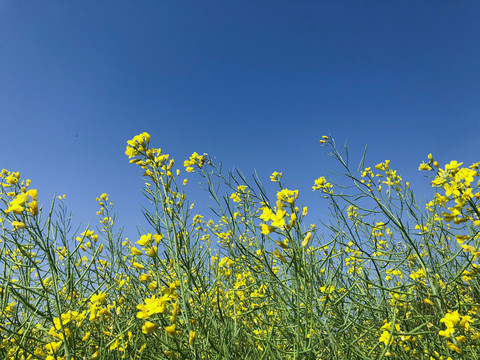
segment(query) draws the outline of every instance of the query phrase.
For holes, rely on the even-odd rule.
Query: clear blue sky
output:
[[[2,146],[0,166],[31,178],[43,203],[47,205],[54,193],[66,194],[69,207],[82,225],[94,219],[97,208],[95,197],[106,191],[115,202],[120,223],[126,227],[128,237],[135,237],[135,226],[142,221],[139,204],[142,200],[139,168],[129,164],[124,154],[126,140],[143,131],[151,133],[153,142],[181,162],[194,151],[214,155],[228,167],[236,166],[249,175],[255,168],[266,181],[273,170],[282,171],[290,189],[301,189],[301,199],[315,210],[322,199],[311,193],[312,181],[334,166],[317,140],[330,132],[340,144],[348,140],[352,157],[358,160],[365,145],[370,146],[366,162],[372,165],[387,158],[404,178],[411,178],[421,192],[429,188],[428,183],[416,169],[431,151],[441,163],[454,159],[468,163],[479,160],[480,114],[480,1],[47,1],[0,0],[0,119]],[[312,222],[324,215],[312,214]]]

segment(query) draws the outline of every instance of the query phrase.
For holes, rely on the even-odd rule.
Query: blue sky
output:
[[[97,208],[95,197],[106,191],[115,202],[120,224],[126,227],[126,236],[136,237],[136,224],[143,223],[140,211],[142,181],[139,169],[129,164],[124,154],[126,140],[145,130],[152,135],[152,143],[182,162],[194,151],[212,154],[228,168],[235,166],[248,175],[256,169],[266,183],[272,171],[282,171],[289,188],[300,189],[301,198],[312,210],[310,214],[312,223],[323,217],[321,198],[311,193],[312,181],[336,166],[317,143],[322,135],[331,133],[339,144],[348,141],[351,157],[357,160],[368,143],[367,163],[373,165],[385,159],[405,178],[410,179],[419,193],[428,192],[429,184],[416,169],[431,151],[441,164],[453,159],[470,163],[479,160],[480,96],[480,2],[470,1],[61,1],[25,1],[1,0],[0,5],[0,118],[2,144],[0,167],[15,171],[32,180],[43,203],[48,204],[54,193],[65,194],[76,223],[85,224],[94,219]]]

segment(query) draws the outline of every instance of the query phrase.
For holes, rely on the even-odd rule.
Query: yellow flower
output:
[[[149,143],[150,139],[150,135],[148,133],[144,132],[140,134],[135,136],[134,137],[132,140],[128,140],[127,143],[129,146],[133,147],[137,147],[139,146],[144,147],[145,145],[145,143]]]
[[[262,234],[264,234],[266,235],[274,231],[275,229],[275,227],[264,224],[261,224],[261,230]]]
[[[117,348],[119,344],[118,343],[118,339],[116,340],[110,345],[109,350],[113,350]]]
[[[460,322],[461,326],[464,327],[465,330],[468,331],[470,330],[470,323],[473,323],[473,320],[470,315],[469,317],[468,315],[466,316],[462,316],[462,320]]]
[[[189,344],[192,345],[195,339],[195,331],[190,331],[189,338]]]
[[[132,247],[131,249],[131,253],[134,255],[142,255],[142,252],[138,249],[136,247]]]
[[[321,177],[317,179],[316,179],[312,188],[314,192],[315,191],[321,189],[323,192],[328,193],[332,193],[332,188],[333,188],[332,184],[331,184],[327,182],[326,181],[325,177]]]
[[[450,171],[455,172],[458,168],[460,166],[464,163],[463,162],[459,163],[457,161],[453,160],[450,163],[445,165],[445,170],[452,170]]]
[[[428,304],[433,306],[434,304],[430,299],[426,298],[424,299],[424,303]]]
[[[152,236],[155,241],[156,245],[158,246],[163,238],[163,235],[155,234]]]
[[[148,248],[145,252],[147,256],[152,257],[156,257],[157,255],[157,247],[155,246]]]
[[[423,162],[422,161],[422,165],[421,163],[418,169],[420,171],[425,170],[427,171],[432,170],[431,166]]]
[[[302,242],[302,247],[306,247],[307,246],[312,235],[311,231],[310,233],[309,231]]]
[[[460,316],[457,310],[453,312],[450,312],[444,315],[446,316],[439,321],[442,322],[443,322],[448,329],[453,329],[455,325],[457,325],[461,320]]]
[[[125,155],[126,155],[130,158],[131,158],[139,154],[139,151],[133,148],[134,147],[127,146],[126,148]]]
[[[156,314],[165,312],[165,302],[169,296],[164,295],[164,296],[160,298],[156,298],[154,294],[152,297],[144,300],[146,304],[141,304],[137,305],[137,309],[140,310],[137,314],[137,318],[147,319],[153,315]]]
[[[4,212],[7,213],[12,212],[16,214],[21,214],[25,209],[25,207],[19,203],[14,200],[10,203],[8,209]]]
[[[141,274],[139,277],[139,281],[148,282],[150,282],[152,278],[151,277],[150,275],[146,274]]]
[[[386,344],[384,345],[388,345],[388,340],[390,336],[390,333],[388,331],[384,331],[380,337],[379,340],[379,342],[382,342]]]
[[[184,163],[184,168],[185,166],[187,172],[193,172],[194,170],[193,166],[196,165],[201,169],[205,162],[206,161],[204,155],[198,155],[195,151],[190,158],[189,160],[185,160]]]
[[[459,196],[460,194],[460,192],[457,186],[457,183],[452,182],[451,184],[444,184],[445,194],[447,197],[452,195]]]
[[[53,354],[57,352],[59,349],[62,343],[62,341],[58,341],[60,342],[51,342],[46,344],[45,347],[47,351],[49,354]]]
[[[315,190],[322,188],[326,183],[326,181],[325,177],[321,177],[317,179],[316,179],[314,183],[315,185],[312,187],[314,191]]]
[[[275,171],[275,173],[274,171],[270,177],[270,180],[273,182],[279,182],[282,177],[283,174],[280,171],[280,173]]]
[[[272,220],[272,226],[279,228],[283,230],[285,225],[285,221],[286,211],[279,209],[278,209]]]
[[[274,218],[274,216],[273,212],[269,207],[265,206],[260,210],[262,210],[262,214],[258,217],[261,219],[265,221],[268,221]]]
[[[302,216],[306,216],[308,211],[308,208],[305,206],[302,211]]]
[[[174,324],[171,325],[166,327],[165,330],[168,334],[173,335],[175,334],[176,329],[176,325]]]
[[[106,294],[101,292],[97,293],[99,294],[94,294],[91,298],[91,303],[96,303],[96,302],[104,304],[106,304]]]
[[[135,268],[140,269],[145,269],[145,266],[137,262],[133,262],[132,264]]]
[[[142,235],[141,238],[136,242],[141,246],[147,246],[151,244],[152,240],[152,234],[148,233],[150,234]]]
[[[22,229],[26,228],[26,224],[22,222],[16,221],[12,221],[12,226],[14,226],[13,232],[14,231],[16,231],[18,229]]]
[[[298,198],[298,190],[294,190],[294,191],[287,189],[282,189],[281,191],[277,192],[277,198],[279,201],[286,202],[292,205],[294,204],[296,198],[297,200]]]
[[[449,329],[448,328],[445,330],[440,330],[439,333],[440,336],[444,336],[445,337],[450,338],[452,334],[453,334],[455,330],[453,328]]]
[[[14,185],[18,183],[19,177],[20,177],[18,172],[16,173],[11,173],[8,177],[7,175],[6,179],[5,179],[8,184],[10,184]]]
[[[158,325],[153,323],[149,321],[147,321],[142,327],[142,332],[145,334],[147,334],[155,331],[158,327]]]
[[[454,344],[449,342],[448,344],[447,342],[447,347],[451,350],[452,350],[460,354],[461,352],[462,354],[462,350],[459,347]]]
[[[239,203],[237,202],[241,202],[241,198],[239,197],[237,193],[232,193],[230,197],[233,201]]]
[[[419,278],[425,277],[425,273],[423,269],[419,269],[419,270],[412,272],[413,273],[408,276],[413,279],[414,280],[415,280]]]
[[[32,201],[31,203],[30,201],[29,207],[30,211],[34,216],[38,215],[38,205],[37,201]]]

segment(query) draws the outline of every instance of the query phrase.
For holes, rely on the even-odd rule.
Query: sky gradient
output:
[[[54,193],[65,194],[76,223],[85,225],[94,220],[97,208],[95,197],[106,191],[115,202],[120,224],[125,226],[125,235],[135,238],[137,224],[143,223],[141,212],[141,173],[124,155],[127,140],[144,131],[151,134],[152,145],[160,147],[181,163],[194,151],[213,155],[228,168],[235,167],[250,175],[255,169],[266,184],[272,171],[282,171],[289,188],[300,190],[300,200],[311,208],[311,223],[322,217],[322,199],[311,191],[313,180],[336,168],[318,141],[322,135],[331,134],[341,146],[347,140],[352,160],[357,161],[368,143],[367,164],[373,165],[387,158],[402,177],[411,181],[418,193],[429,193],[429,182],[416,169],[429,152],[442,164],[454,160],[470,163],[480,160],[478,147],[480,136],[480,2],[470,1],[133,1],[26,1],[0,0],[0,120],[2,144],[0,167],[19,172],[38,189],[40,202],[48,205]]]

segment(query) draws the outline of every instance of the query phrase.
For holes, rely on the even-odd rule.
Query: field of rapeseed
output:
[[[150,145],[150,136],[145,132],[128,141],[126,154],[141,170],[146,181],[143,192],[150,205],[143,211],[151,231],[136,239],[121,238],[113,211],[113,202],[106,193],[98,197],[100,227],[75,234],[62,198],[54,200],[50,207],[37,205],[37,190],[17,172],[1,171],[0,300],[0,358],[5,359],[434,359],[479,359],[480,335],[479,233],[480,221],[478,163],[469,166],[453,161],[441,167],[430,154],[418,169],[430,174],[435,195],[425,206],[417,204],[411,188],[390,166],[389,161],[353,170],[332,139],[325,136],[321,141],[345,169],[340,183],[321,177],[312,182],[313,190],[329,200],[332,220],[324,226],[303,224],[308,208],[300,206],[302,197],[312,196],[287,188],[280,173],[274,172],[270,179],[278,189],[275,197],[270,199],[257,176],[249,180],[239,172],[223,173],[208,155],[194,154],[179,167],[171,156]],[[215,203],[214,213],[198,214],[184,189],[189,177],[199,177]]]

